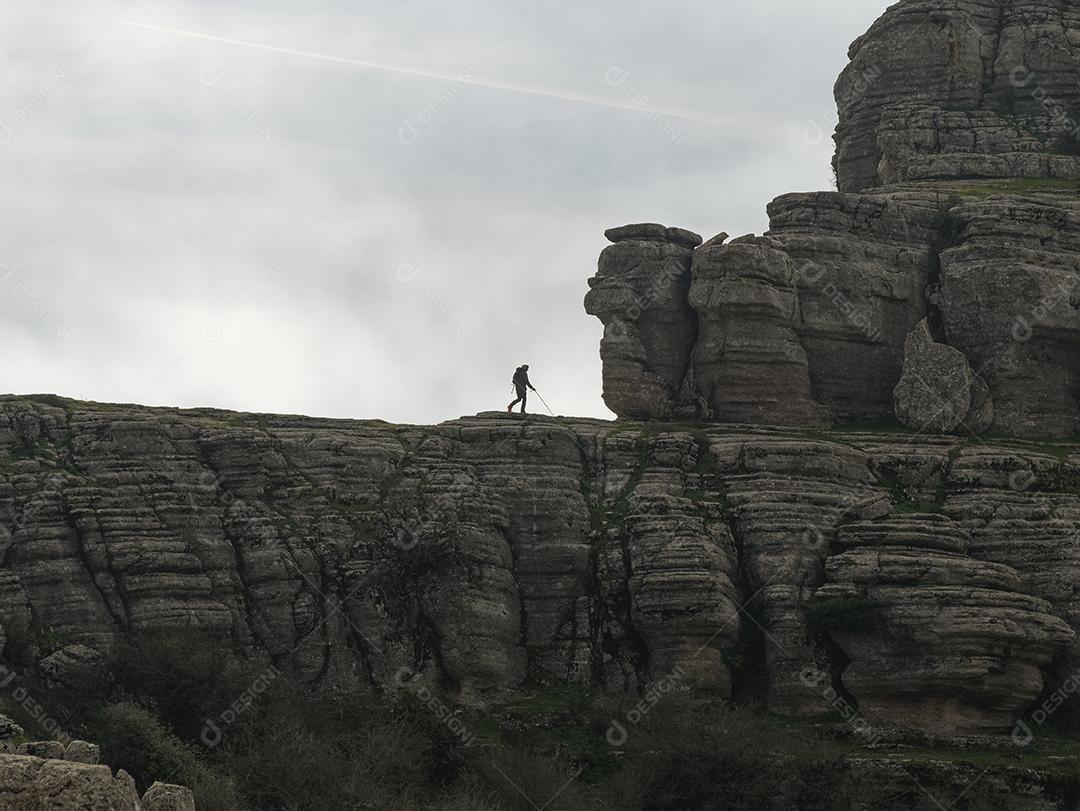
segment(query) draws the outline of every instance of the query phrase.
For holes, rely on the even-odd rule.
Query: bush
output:
[[[256,808],[298,811],[332,808],[414,808],[455,783],[464,764],[448,731],[427,709],[408,702],[394,704],[380,697],[307,695],[299,685],[283,683],[225,735],[222,757],[230,773],[236,775],[242,792]]]
[[[172,731],[184,740],[197,741],[206,719],[216,717],[249,687],[254,677],[252,666],[244,666],[234,658],[221,655],[231,644],[202,634],[181,631],[138,638],[118,650],[111,665],[116,683],[121,693],[137,703],[151,706]]]
[[[807,758],[817,756],[822,750],[822,741],[811,742],[754,709],[714,705],[704,708],[674,703],[662,705],[639,726],[629,731],[624,773],[613,782],[620,792],[615,807],[645,811],[721,807],[735,811],[794,807],[793,799],[800,788],[800,771]]]
[[[491,758],[477,761],[475,767],[489,788],[485,801],[507,811],[534,811],[538,807],[559,811],[585,811],[604,807],[589,796],[579,768],[552,754],[537,752],[521,747],[494,753]]]
[[[102,746],[102,758],[114,768],[122,768],[134,777],[141,793],[156,781],[183,784],[194,790],[198,811],[241,811],[247,807],[238,796],[234,782],[209,768],[192,747],[182,742],[145,708],[130,703],[106,704],[90,712],[86,720],[94,738]]]

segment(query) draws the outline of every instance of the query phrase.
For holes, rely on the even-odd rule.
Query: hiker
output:
[[[517,368],[514,374],[512,383],[518,397],[508,406],[507,411],[512,412],[516,404],[521,402],[521,413],[524,414],[526,410],[527,394],[527,390],[531,390],[536,391],[529,380],[528,374],[529,366],[526,364]]]

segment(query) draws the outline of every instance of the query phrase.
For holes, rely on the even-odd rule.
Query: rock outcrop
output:
[[[77,696],[107,688],[114,654],[141,638],[191,640],[319,691],[395,695],[416,684],[456,711],[519,699],[525,690],[572,684],[617,697],[679,691],[700,699],[752,698],[777,715],[814,717],[836,711],[865,723],[852,735],[1029,744],[1051,712],[1044,694],[1080,674],[1080,445],[1064,440],[1080,430],[1080,131],[1080,14],[1072,0],[900,0],[855,45],[839,83],[835,192],[783,195],[769,204],[770,231],[731,240],[648,223],[611,229],[585,308],[603,321],[604,396],[620,422],[486,413],[430,426],[81,403],[50,396],[0,398],[0,653],[8,680],[30,673],[50,689]],[[191,792],[157,783],[140,799],[132,778],[100,764],[92,743],[20,740],[24,730],[0,716],[0,803],[5,808],[92,808],[194,811]],[[884,806],[925,781],[959,800],[984,792],[986,806],[1058,810],[1077,805],[1075,773],[1061,786],[1008,764],[990,771],[887,753],[835,762],[828,787],[851,808]],[[896,418],[908,432],[863,426]]]
[[[70,811],[75,808],[90,811],[195,811],[194,799],[190,788],[157,782],[140,799],[135,780],[121,769],[114,775],[112,769],[99,763],[100,751],[98,745],[76,740],[65,744],[56,740],[26,742],[15,747],[10,739],[22,735],[24,731],[4,716],[0,716],[0,807],[8,811]]]
[[[892,417],[901,375],[931,377],[933,366],[904,368],[906,338],[926,318],[936,340],[961,353],[973,377],[990,390],[977,423],[992,417],[995,429],[1022,435],[1071,435],[1080,428],[1080,214],[1080,11],[1067,0],[949,0],[901,0],[851,47],[851,63],[835,86],[839,113],[836,159],[838,193],[786,194],[769,205],[770,229],[763,237],[710,241],[678,261],[690,265],[689,279],[669,287],[662,302],[641,295],[659,275],[639,263],[603,261],[586,308],[619,335],[630,307],[647,329],[631,330],[626,351],[619,355],[605,342],[605,401],[620,417],[749,421],[802,426]],[[967,434],[968,425],[960,413],[937,428]],[[667,234],[661,225],[636,225],[616,232]],[[633,301],[615,292],[629,288],[639,292]]]
[[[676,411],[680,387],[687,372],[689,356],[697,330],[687,301],[691,272],[691,259],[694,248],[701,244],[701,237],[688,231],[653,225],[639,225],[608,230],[605,234],[614,244],[602,253],[598,275],[589,283],[592,288],[586,300],[587,312],[601,318],[606,328],[601,345],[605,390],[615,392],[628,417],[670,419]]]
[[[12,656],[63,682],[102,677],[98,666],[123,639],[182,631],[203,635],[224,650],[319,686],[367,692],[392,689],[402,667],[463,703],[483,703],[533,683],[575,683],[630,693],[675,673],[678,689],[721,696],[751,688],[776,712],[798,715],[828,710],[828,699],[802,676],[808,667],[832,674],[871,703],[893,684],[857,656],[872,647],[882,659],[934,660],[937,640],[904,637],[904,619],[924,610],[938,590],[953,588],[988,622],[1028,628],[1030,641],[1006,644],[959,613],[941,612],[941,636],[1009,673],[991,689],[961,667],[948,686],[956,706],[970,707],[974,725],[1004,733],[1037,695],[1043,672],[1061,675],[1077,658],[1080,605],[1069,580],[1080,568],[1080,531],[1080,450],[1071,445],[977,444],[935,435],[816,434],[722,425],[687,428],[488,414],[431,427],[84,404],[50,398],[0,398],[0,528],[7,539],[0,565],[0,616]],[[830,643],[849,652],[851,675],[825,645],[812,606],[841,587],[893,596],[896,634],[872,640],[836,636]],[[885,522],[921,507],[949,517],[952,536],[970,537],[968,552],[840,549],[860,522]],[[912,717],[931,717],[936,694],[928,690],[908,697]],[[749,686],[745,671],[748,645],[762,664]],[[942,565],[929,574],[921,558],[933,553]],[[869,564],[888,551],[882,572]],[[893,595],[893,577],[910,584]],[[901,532],[896,547],[912,546]]]
[[[0,795],[4,808],[13,811],[68,811],[72,809],[93,809],[103,811],[139,811],[139,799],[134,780],[122,771],[115,776],[107,766],[76,763],[60,760],[47,760],[31,756],[0,755]]]
[[[908,0],[893,5],[849,50],[850,63],[835,85],[840,121],[837,128],[835,165],[840,190],[855,192],[904,181],[985,178],[1049,177],[1079,179],[1080,66],[1080,11],[1070,0]]]
[[[947,516],[910,514],[879,521],[849,524],[841,527],[837,541],[839,552],[826,561],[826,583],[814,596],[824,613],[826,630],[850,660],[841,681],[868,719],[950,735],[987,733],[1008,726],[1039,696],[1043,686],[1040,671],[1075,634],[1064,621],[1054,615],[1048,602],[1022,593],[1019,574],[1003,564],[975,560],[967,554],[970,537]]]

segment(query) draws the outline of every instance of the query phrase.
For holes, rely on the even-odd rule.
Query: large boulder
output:
[[[957,349],[934,341],[927,320],[923,320],[913,330],[906,340],[903,374],[894,392],[896,415],[901,423],[920,432],[948,433],[963,429],[971,433],[981,433],[993,423],[993,407],[985,381],[971,369],[966,357]]]
[[[90,764],[96,764],[100,763],[100,747],[96,744],[89,743],[85,741],[76,740],[70,742],[64,752],[63,759],[74,762]]]
[[[134,780],[122,770],[115,776],[107,766],[86,764],[18,755],[0,755],[0,797],[5,811],[70,811],[75,808],[97,811],[138,811],[139,799]]]
[[[38,662],[38,668],[42,675],[53,685],[80,693],[95,692],[108,686],[110,682],[110,674],[108,666],[102,654],[95,649],[84,644],[75,643],[63,646],[44,657]]]
[[[190,789],[176,785],[155,782],[148,790],[142,799],[142,811],[195,811],[195,805],[194,798]]]

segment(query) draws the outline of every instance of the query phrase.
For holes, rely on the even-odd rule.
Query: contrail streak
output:
[[[647,113],[719,125],[730,128],[743,128],[760,132],[760,128],[767,125],[724,118],[699,111],[683,109],[661,109],[642,99],[647,106],[554,88],[480,79],[458,75],[280,47],[197,32],[154,25],[126,20],[111,20],[116,24],[248,48],[416,77],[459,82],[463,84],[580,103],[613,109]]]

